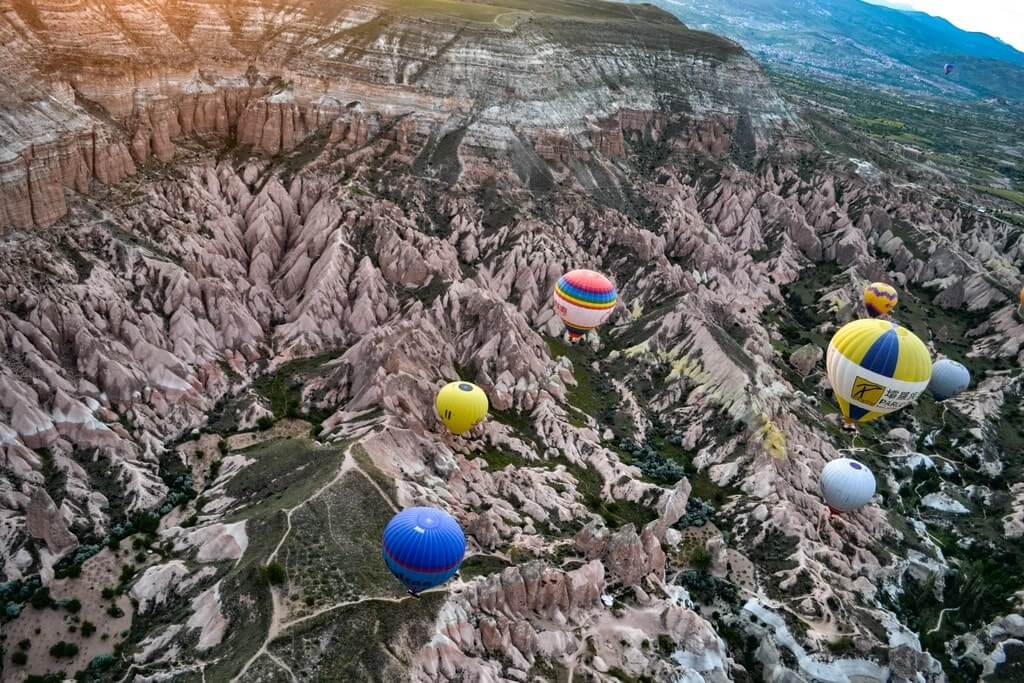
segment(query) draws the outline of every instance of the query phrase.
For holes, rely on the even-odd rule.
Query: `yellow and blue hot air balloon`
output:
[[[485,418],[488,412],[489,404],[486,393],[478,386],[469,382],[459,381],[447,384],[438,393],[435,400],[435,406],[438,416],[449,430],[456,435],[460,435],[468,431]]]
[[[829,345],[826,358],[828,376],[844,419],[850,423],[866,422],[900,409],[914,402],[928,386],[932,371],[931,357],[924,343],[912,332],[894,323],[882,320],[864,319],[845,324],[833,337]]]
[[[871,317],[878,317],[888,315],[896,306],[898,302],[898,294],[896,289],[890,285],[884,283],[876,282],[866,287],[863,294],[863,299],[866,309]]]

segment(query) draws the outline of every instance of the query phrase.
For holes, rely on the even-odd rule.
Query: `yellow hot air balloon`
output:
[[[931,357],[924,343],[912,332],[889,321],[864,319],[845,324],[833,337],[829,345],[826,358],[828,376],[844,419],[850,423],[866,422],[895,411],[915,401],[928,386],[932,370]]]
[[[438,393],[435,400],[435,406],[438,416],[449,430],[456,435],[460,435],[468,431],[487,416],[489,405],[485,392],[479,387],[469,382],[457,381],[445,385]]]
[[[898,294],[895,288],[885,283],[875,282],[866,287],[863,294],[863,301],[868,312],[871,317],[878,317],[887,315],[895,308],[898,302]]]

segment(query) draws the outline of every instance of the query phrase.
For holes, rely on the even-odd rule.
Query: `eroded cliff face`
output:
[[[193,3],[50,6],[38,1],[6,10],[3,58],[35,70],[41,101],[22,83],[3,121],[33,121],[66,82],[74,86],[48,126],[3,129],[15,152],[5,192],[23,188],[22,221],[0,244],[0,547],[8,580],[62,582],[71,565],[88,577],[120,571],[139,605],[139,620],[116,666],[137,681],[202,674],[213,680],[412,678],[427,681],[634,677],[700,679],[942,680],[942,668],[918,639],[928,628],[912,602],[946,579],[957,596],[967,551],[1014,559],[1002,541],[1020,536],[1019,439],[1003,425],[1020,417],[1023,327],[1011,298],[1024,256],[1019,228],[941,198],[929,188],[863,176],[792,135],[800,129],[752,62],[729,43],[688,31],[648,8],[599,5],[588,17],[570,16],[567,2],[545,12],[462,3],[458,22],[428,2],[421,13],[372,4],[331,8]],[[835,426],[817,348],[855,311],[863,282],[885,278],[905,291],[900,311],[933,350],[967,362],[977,383],[957,401],[898,414],[853,442]],[[380,565],[376,540],[393,508],[441,504],[459,519],[467,533],[470,560],[447,591],[405,601]],[[573,266],[611,273],[624,300],[607,328],[578,347],[566,346],[548,297],[555,280]],[[816,491],[823,463],[849,451],[869,462],[879,477],[880,497],[858,513],[833,521]],[[993,672],[1013,649],[1019,600],[959,621],[957,656]],[[474,380],[489,394],[492,417],[465,439],[444,434],[432,411],[434,391],[457,376]],[[132,532],[153,553],[97,552],[108,539]],[[257,570],[273,560],[287,567],[287,583],[268,587]],[[926,504],[940,493],[969,509],[967,520]],[[120,166],[113,174],[81,135],[88,128]],[[60,149],[40,172],[24,156]],[[11,627],[30,631],[28,610]]]
[[[616,130],[604,132],[597,121],[630,109],[745,116],[763,143],[775,125],[790,118],[785,106],[769,90],[762,70],[735,45],[712,35],[687,30],[672,17],[651,7],[599,5],[583,8],[571,3],[489,5],[429,1],[412,8],[382,0],[329,5],[197,2],[168,4],[15,2],[0,14],[0,71],[5,74],[4,106],[0,110],[0,195],[3,199],[0,225],[22,228],[49,225],[66,213],[64,188],[86,193],[92,183],[111,184],[121,180],[150,158],[170,163],[185,139],[210,137],[272,155],[290,151],[352,108],[389,115],[428,114],[446,125],[440,133],[449,144],[469,134],[477,143],[504,153],[524,136],[556,134],[547,146],[552,152],[597,146],[606,152],[624,152]]]

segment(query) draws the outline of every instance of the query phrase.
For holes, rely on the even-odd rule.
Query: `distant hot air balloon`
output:
[[[460,435],[468,431],[487,416],[489,405],[487,396],[481,388],[469,382],[457,381],[445,385],[438,393],[435,400],[435,408],[438,416],[449,430],[456,435]]]
[[[898,295],[895,288],[885,283],[876,282],[871,284],[865,288],[863,295],[863,301],[868,312],[871,317],[878,317],[888,315],[896,306],[898,302]]]
[[[954,65],[949,63],[948,63],[944,65],[944,75],[949,75],[954,69]]]
[[[821,472],[821,488],[824,499],[833,513],[850,512],[866,505],[875,494],[876,486],[875,478],[869,469],[860,462],[847,458],[840,458],[828,462]]]
[[[931,377],[931,357],[924,343],[910,331],[891,322],[881,320],[863,319],[844,325],[833,337],[828,347],[826,361],[827,373],[842,415],[848,423],[866,422],[895,411],[915,401],[926,388]]]
[[[956,396],[968,388],[971,378],[969,370],[960,363],[950,359],[945,358],[937,361],[933,366],[931,379],[928,386],[928,390],[937,401],[942,401]]]
[[[415,595],[424,590],[443,584],[457,572],[464,556],[466,543],[463,531],[457,521],[445,511],[427,507],[413,507],[401,511],[390,520],[384,531],[382,549],[383,558],[388,568],[407,588],[411,594]]]
[[[611,315],[617,302],[617,292],[613,283],[602,274],[589,270],[573,270],[561,277],[554,288],[553,302],[556,311],[565,325],[571,341],[576,341],[590,330],[602,325]]]

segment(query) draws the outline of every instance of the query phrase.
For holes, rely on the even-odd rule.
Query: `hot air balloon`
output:
[[[1018,310],[1022,317],[1024,317],[1024,287],[1022,287],[1020,294],[1020,302]]]
[[[823,496],[833,514],[853,511],[867,504],[875,494],[876,486],[875,478],[869,469],[860,462],[847,458],[840,458],[828,462],[821,472],[821,488]]]
[[[570,340],[576,341],[590,330],[602,325],[611,315],[617,302],[617,291],[612,282],[602,274],[589,270],[573,270],[561,277],[554,288],[553,302],[556,311],[566,327]]]
[[[971,377],[969,370],[961,364],[953,360],[945,358],[937,361],[933,366],[931,379],[928,386],[928,390],[937,401],[942,401],[960,394],[969,387]]]
[[[848,423],[866,422],[899,409],[915,401],[928,385],[932,372],[930,354],[922,341],[910,331],[890,321],[863,319],[844,325],[833,337],[828,347],[826,361],[827,373],[842,415]]]
[[[954,69],[954,65],[949,63],[945,64],[944,65],[944,69],[943,67],[944,75],[949,75]]]
[[[388,568],[407,588],[411,594],[415,595],[424,590],[443,584],[457,572],[465,552],[465,536],[458,522],[445,511],[427,507],[413,507],[401,511],[390,520],[384,531],[382,549],[383,558]]]
[[[438,416],[449,430],[456,435],[460,435],[468,431],[487,416],[489,406],[488,399],[484,391],[479,387],[469,382],[457,381],[445,385],[438,393],[435,400],[435,408]]]
[[[898,295],[896,289],[889,285],[884,283],[877,282],[871,284],[864,290],[863,299],[866,309],[871,317],[880,317],[888,314],[894,309],[898,302]]]

